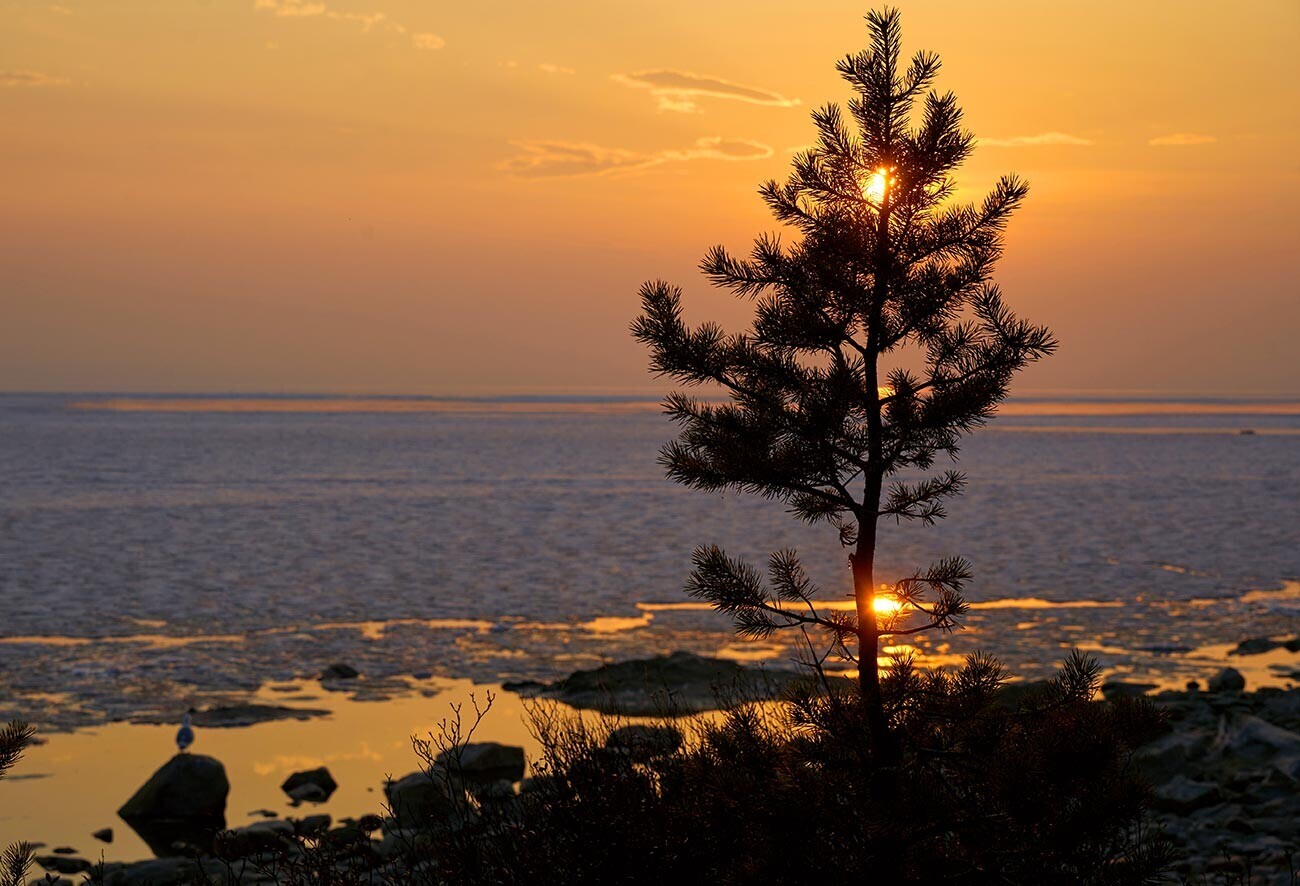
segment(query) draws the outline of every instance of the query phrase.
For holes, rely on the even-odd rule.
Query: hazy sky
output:
[[[642,279],[662,276],[686,286],[692,316],[740,326],[747,306],[708,288],[694,264],[717,242],[744,251],[752,235],[775,228],[754,191],[764,178],[784,176],[792,151],[812,141],[811,108],[849,97],[833,62],[865,44],[864,2],[720,2],[337,0],[0,0],[0,388],[14,390],[461,392],[648,387],[644,353],[626,334]],[[981,144],[960,180],[967,199],[1008,171],[1031,181],[1030,202],[1013,222],[999,278],[1012,307],[1058,332],[1061,354],[1026,374],[1021,389],[1131,389],[1173,394],[1300,394],[1300,49],[1300,2],[985,2],[922,0],[902,3],[907,50],[935,49],[946,61],[939,87],[956,91]]]

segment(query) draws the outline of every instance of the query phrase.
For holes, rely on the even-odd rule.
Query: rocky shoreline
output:
[[[1292,886],[1300,853],[1300,689],[1262,688],[1247,692],[1241,673],[1226,668],[1203,689],[1196,685],[1183,692],[1162,691],[1152,698],[1168,713],[1170,732],[1138,750],[1133,762],[1153,785],[1153,820],[1176,843],[1183,858],[1176,870],[1182,876],[1222,875],[1226,881]]]
[[[1242,674],[1227,667],[1203,686],[1193,683],[1181,691],[1159,691],[1149,697],[1168,714],[1168,732],[1137,751],[1132,762],[1153,786],[1152,822],[1179,847],[1178,877],[1194,881],[1292,884],[1294,851],[1300,844],[1300,689],[1247,688]],[[148,840],[160,858],[129,864],[103,864],[98,870],[103,883],[115,885],[186,883],[199,870],[217,883],[267,883],[265,862],[272,854],[299,851],[303,838],[339,848],[338,865],[362,863],[380,868],[397,862],[421,844],[419,821],[469,813],[485,804],[522,802],[539,784],[530,778],[523,749],[489,742],[471,744],[458,759],[437,758],[431,766],[382,785],[387,818],[372,809],[336,822],[324,814],[278,817],[268,811],[265,819],[224,833],[217,841],[226,859],[194,860],[195,847],[182,839]],[[665,715],[665,701],[674,702],[673,714],[718,708],[721,697],[738,691],[747,698],[774,697],[798,675],[788,671],[763,671],[683,652],[578,672],[554,683],[511,686],[512,690],[602,712],[638,716]],[[672,728],[637,725],[618,730],[611,738],[611,750],[632,756],[673,750],[683,738]],[[324,770],[294,774],[283,786],[287,797],[308,807],[333,791],[333,778]],[[37,859],[51,873],[74,877],[95,867],[67,846]],[[147,808],[149,797],[166,798],[166,785],[150,782],[122,811],[125,819],[159,817]],[[167,768],[206,768],[212,780],[225,783],[220,763],[195,755],[178,755],[153,777],[165,781]],[[1150,694],[1150,684],[1111,682],[1102,687],[1103,696]],[[210,792],[205,815],[224,807],[224,790]],[[217,714],[213,720],[230,726],[233,714]]]

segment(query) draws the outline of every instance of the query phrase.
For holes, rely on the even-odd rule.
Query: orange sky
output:
[[[456,5],[420,0],[0,0],[0,390],[472,392],[648,387],[644,354],[626,333],[642,278],[664,276],[686,286],[692,315],[742,324],[746,306],[709,289],[693,268],[707,247],[718,241],[743,251],[752,235],[774,227],[754,192],[761,179],[784,175],[792,150],[811,141],[810,108],[848,95],[832,64],[864,41],[863,2],[483,2]],[[1006,171],[1031,180],[1030,202],[1013,222],[999,280],[1012,306],[1058,332],[1061,354],[1027,372],[1019,389],[1129,389],[1172,394],[1300,394],[1300,223],[1300,4],[1293,0],[1237,2],[985,2],[903,2],[906,46],[937,50],[946,61],[940,88],[956,90],[982,143],[960,179],[970,198]]]

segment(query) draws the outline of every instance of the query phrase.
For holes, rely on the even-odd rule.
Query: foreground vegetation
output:
[[[1129,767],[1131,750],[1160,732],[1163,718],[1142,696],[1096,702],[1097,665],[1076,653],[1053,681],[1028,687],[1008,686],[998,665],[977,655],[955,671],[923,673],[898,660],[880,682],[892,731],[901,738],[888,766],[872,754],[868,725],[856,687],[809,684],[776,703],[731,699],[731,709],[712,718],[630,724],[605,716],[582,716],[551,702],[534,702],[530,720],[544,751],[519,793],[465,771],[460,762],[479,720],[462,729],[458,714],[434,740],[415,743],[425,765],[416,791],[390,795],[386,817],[370,816],[338,827],[287,831],[256,825],[221,834],[185,855],[132,865],[106,865],[90,870],[90,882],[118,886],[261,883],[355,886],[362,884],[583,884],[1018,883],[1138,884],[1160,882],[1171,861],[1171,846],[1144,825],[1146,790]]]
[[[775,709],[746,704],[707,724],[681,749],[658,752],[652,738],[641,752],[608,746],[603,729],[563,718],[539,716],[546,755],[542,788],[520,802],[485,814],[476,826],[449,843],[439,862],[440,882],[574,884],[696,882],[723,883],[1154,883],[1169,862],[1169,846],[1142,829],[1143,789],[1127,770],[1128,752],[1160,729],[1160,716],[1145,698],[1093,704],[1097,670],[1088,660],[1073,656],[1053,682],[1013,698],[1004,688],[1001,669],[978,656],[954,673],[921,674],[903,660],[881,682],[892,727],[903,739],[899,764],[885,767],[871,757],[868,726],[857,693],[808,692]]]

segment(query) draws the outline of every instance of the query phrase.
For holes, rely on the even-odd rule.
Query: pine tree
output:
[[[945,559],[895,582],[889,594],[904,605],[897,613],[877,612],[876,531],[881,520],[934,522],[945,515],[944,500],[963,491],[964,474],[935,467],[941,457],[955,462],[963,436],[987,423],[1016,372],[1057,347],[1049,330],[1014,317],[991,279],[1009,217],[1024,201],[1028,187],[1014,175],[1002,178],[980,205],[954,205],[954,172],[975,147],[954,95],[931,90],[941,65],[937,54],[922,52],[900,67],[900,15],[889,9],[867,15],[870,48],[839,61],[837,70],[856,92],[845,113],[832,103],[812,113],[818,142],[795,157],[788,181],[764,183],[759,192],[777,220],[796,231],[792,243],[770,234],[757,237],[749,258],[737,258],[719,245],[700,264],[709,281],[755,303],[749,331],[729,335],[712,321],[693,328],[683,323],[680,289],[662,281],[644,283],[633,335],[650,348],[652,371],[688,386],[715,386],[727,394],[725,401],[673,392],[664,406],[681,432],[660,454],[669,477],[697,490],[740,490],[783,502],[798,519],[834,528],[850,555],[855,612],[817,609],[817,592],[793,550],[772,554],[767,584],[758,570],[712,546],[697,549],[687,591],[731,615],[741,635],[761,638],[783,628],[825,628],[835,651],[859,664],[860,699],[877,755],[891,759],[897,750],[882,699],[877,661],[882,640],[957,626],[969,607],[961,595],[972,569],[964,558]]]

